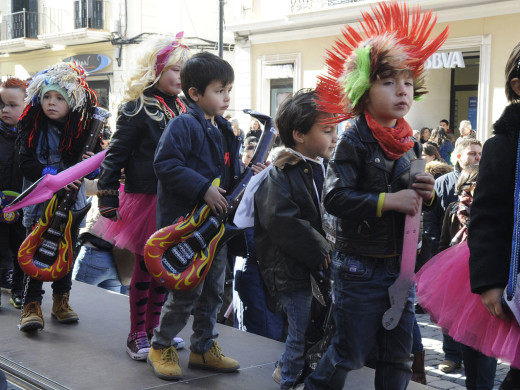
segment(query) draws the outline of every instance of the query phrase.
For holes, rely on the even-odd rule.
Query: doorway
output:
[[[478,131],[477,126],[478,89],[480,58],[479,53],[464,53],[464,58],[465,68],[455,68],[451,70],[450,117],[450,124],[456,138],[460,136],[459,125],[462,120],[468,120],[472,123],[472,128]]]

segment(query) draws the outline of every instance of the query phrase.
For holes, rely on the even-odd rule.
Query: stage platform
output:
[[[220,335],[218,339],[226,354],[235,358],[240,362],[241,368],[237,373],[225,374],[189,369],[187,365],[189,354],[188,348],[179,351],[184,378],[179,381],[167,382],[156,377],[146,362],[131,360],[125,352],[125,343],[129,328],[129,311],[128,296],[114,293],[73,280],[71,306],[79,313],[80,321],[76,324],[60,324],[51,318],[52,294],[49,283],[44,283],[45,293],[42,307],[45,323],[43,331],[27,334],[19,331],[20,310],[14,309],[9,303],[9,294],[2,290],[0,314],[0,369],[5,372],[9,380],[24,389],[86,390],[203,389],[219,390],[242,389],[254,390],[258,389],[275,390],[280,389],[271,378],[275,363],[284,349],[281,343],[222,325],[217,325]],[[344,388],[355,390],[373,389],[374,370],[364,368],[350,374]],[[191,321],[180,335],[189,344]],[[416,390],[429,388],[412,382],[407,389]]]

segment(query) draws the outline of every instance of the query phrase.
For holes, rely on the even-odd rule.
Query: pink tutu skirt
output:
[[[504,321],[492,316],[481,301],[480,295],[471,293],[469,275],[469,249],[466,241],[438,254],[425,264],[416,276],[418,301],[420,305],[431,314],[431,319],[443,328],[447,329],[450,336],[457,341],[480,351],[484,354],[510,362],[513,367],[520,368],[520,327],[511,315],[511,321]]]
[[[120,248],[126,249],[136,254],[143,255],[145,243],[152,234],[157,230],[156,225],[156,195],[148,194],[128,193],[122,192],[119,198],[120,203],[119,212],[122,220],[114,221],[106,218],[100,217],[93,227],[93,232],[105,240]]]

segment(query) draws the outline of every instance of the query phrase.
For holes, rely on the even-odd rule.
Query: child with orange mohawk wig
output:
[[[324,185],[323,198],[326,211],[336,218],[336,237],[332,265],[332,273],[335,302],[333,312],[336,330],[330,345],[314,372],[305,381],[305,389],[342,389],[348,373],[363,366],[375,350],[375,389],[406,389],[412,374],[410,362],[414,316],[411,290],[404,293],[409,295],[403,312],[396,327],[391,330],[385,329],[382,323],[383,314],[390,308],[389,288],[399,276],[406,214],[414,215],[419,212],[420,204],[431,207],[435,200],[433,176],[427,173],[416,174],[414,186],[409,190],[410,161],[421,157],[421,145],[412,138],[412,129],[404,119],[414,101],[424,95],[424,61],[440,47],[447,37],[447,29],[430,42],[428,38],[436,21],[431,12],[422,13],[418,7],[410,11],[407,5],[389,2],[372,7],[373,16],[364,12],[359,32],[350,26],[346,27],[342,37],[328,53],[327,63],[329,74],[321,77],[318,87],[318,104],[321,111],[337,114],[330,122],[338,122],[351,118],[352,126],[343,133],[330,160]]]

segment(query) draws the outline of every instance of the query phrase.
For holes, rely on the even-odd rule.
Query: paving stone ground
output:
[[[418,314],[417,319],[421,332],[423,345],[425,349],[425,366],[427,377],[427,385],[432,388],[437,389],[446,389],[450,390],[465,389],[465,376],[463,367],[448,374],[444,373],[438,369],[438,365],[444,360],[444,354],[442,350],[442,334],[440,328],[435,324],[431,322],[428,314]],[[499,359],[496,373],[494,390],[498,390],[509,369],[509,364],[503,363]]]

